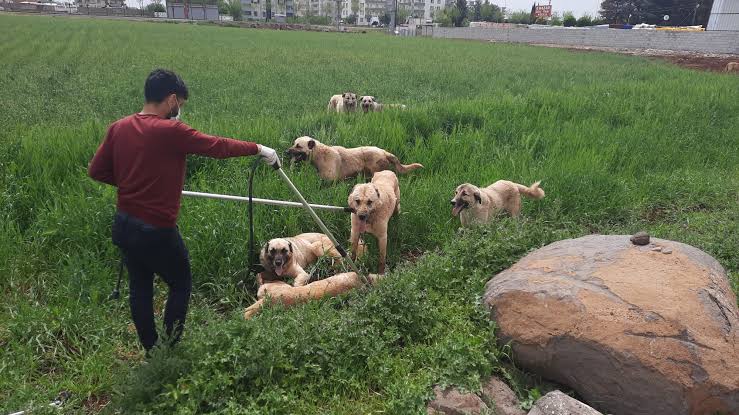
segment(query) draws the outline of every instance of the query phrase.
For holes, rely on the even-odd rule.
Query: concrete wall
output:
[[[643,30],[597,29],[536,29],[522,28],[502,29],[480,28],[446,28],[438,27],[433,29],[433,37],[471,39],[492,40],[504,42],[550,44],[642,49],[657,49],[681,51],[692,51],[710,53],[739,54],[739,32],[675,32]]]

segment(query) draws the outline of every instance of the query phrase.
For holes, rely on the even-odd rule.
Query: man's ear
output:
[[[481,200],[481,192],[479,190],[474,192],[474,197],[476,201],[480,204],[482,203]]]
[[[312,150],[315,146],[316,145],[316,141],[312,139],[309,141],[308,142],[308,148]]]

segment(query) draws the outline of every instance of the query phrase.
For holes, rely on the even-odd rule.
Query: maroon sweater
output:
[[[257,154],[258,146],[254,143],[203,134],[179,121],[160,118],[155,115],[134,114],[117,121],[109,127],[106,137],[89,164],[88,173],[93,179],[118,187],[117,209],[152,225],[171,228],[175,226],[180,206],[181,192],[183,188],[186,168],[186,155],[195,154],[218,158],[224,158]]]

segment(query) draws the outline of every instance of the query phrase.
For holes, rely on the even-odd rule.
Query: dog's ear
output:
[[[292,253],[293,253],[293,246],[291,242],[289,241],[288,240],[289,252]]]
[[[380,194],[379,190],[375,187],[375,191],[378,197],[379,198],[380,198]]]
[[[373,96],[368,97],[373,101],[371,102],[376,102],[376,98]]]
[[[474,197],[476,201],[480,204],[482,203],[481,198],[481,192],[478,190],[474,192]]]
[[[267,253],[268,255],[269,242],[268,242],[264,244],[260,257],[260,260],[264,260],[266,263]]]
[[[312,139],[310,140],[309,140],[307,144],[309,149],[311,149],[311,150],[315,147],[316,143],[316,141]]]

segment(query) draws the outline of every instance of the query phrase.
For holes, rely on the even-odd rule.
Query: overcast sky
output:
[[[595,16],[599,9],[601,0],[552,0],[553,10],[561,15],[565,11],[572,11],[578,17],[585,13]],[[534,1],[541,4],[547,4],[549,0],[491,0],[491,3],[497,4],[502,7],[507,7],[511,10],[519,10],[521,9],[529,11]],[[130,7],[138,7],[138,0],[125,0]],[[149,4],[152,0],[144,0],[144,4]]]

